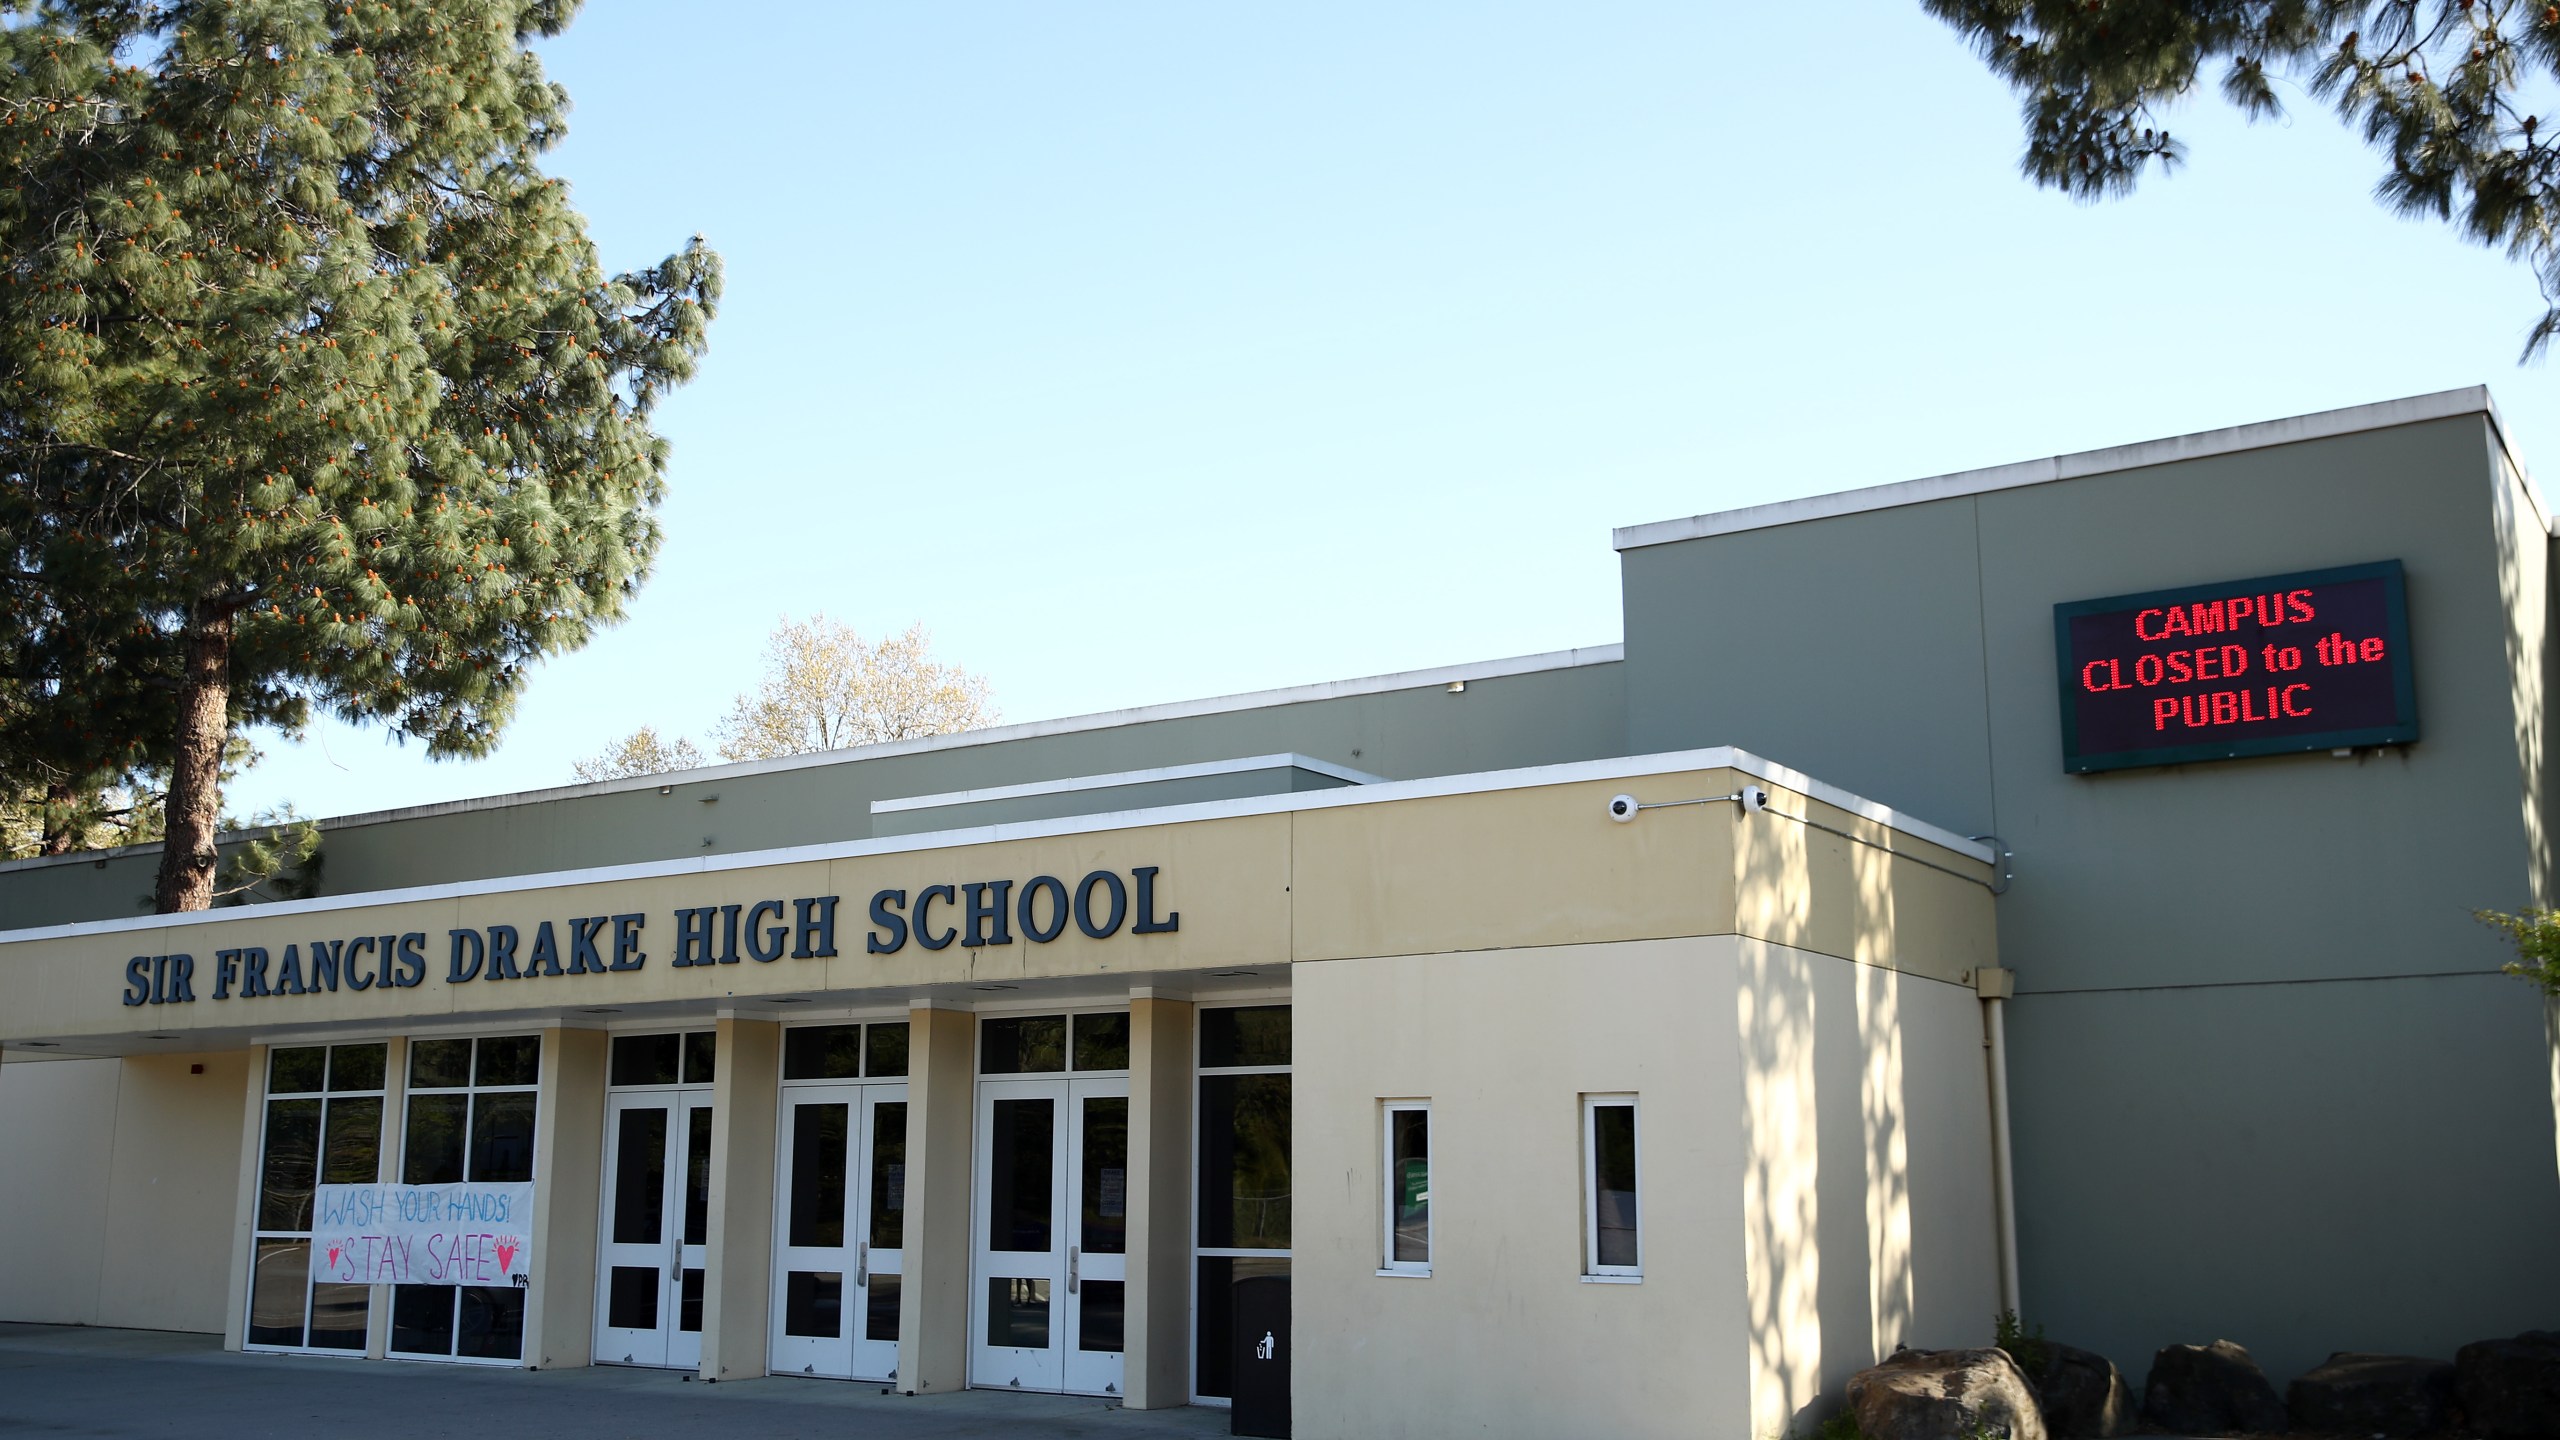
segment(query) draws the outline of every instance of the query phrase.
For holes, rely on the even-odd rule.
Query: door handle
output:
[[[1071,1246],[1068,1250],[1068,1259],[1067,1290],[1070,1295],[1077,1295],[1079,1288],[1079,1269],[1080,1253],[1078,1247]]]
[[[867,1288],[868,1280],[868,1241],[859,1244],[856,1282],[857,1288]]]

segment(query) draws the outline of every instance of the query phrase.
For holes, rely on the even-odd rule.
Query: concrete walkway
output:
[[[877,1385],[784,1377],[706,1385],[669,1372],[603,1367],[534,1372],[467,1366],[224,1353],[216,1336],[0,1323],[0,1435],[309,1437],[313,1440],[539,1436],[547,1440],[651,1440],[655,1437],[826,1437],[830,1440],[1049,1440],[1050,1436],[1115,1440],[1226,1435],[1228,1415],[1212,1408],[1133,1412],[1098,1398],[975,1392],[909,1398],[883,1394]]]

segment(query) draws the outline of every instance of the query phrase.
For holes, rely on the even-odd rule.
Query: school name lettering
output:
[[[423,986],[433,976],[450,985],[559,980],[642,971],[648,964],[649,914],[636,912],[541,921],[528,929],[505,924],[447,930],[440,969],[430,966],[427,932],[339,937],[217,950],[203,966],[189,953],[133,956],[125,965],[122,1003],[128,1007],[242,1000]],[[898,954],[912,943],[927,951],[1055,942],[1072,929],[1089,940],[1179,932],[1180,913],[1162,908],[1159,866],[1120,872],[1096,869],[1072,883],[1050,875],[877,891],[869,900],[863,950],[874,957]],[[672,911],[670,968],[686,969],[836,957],[840,896],[831,895],[679,908]]]
[[[2337,570],[2056,606],[2063,689],[2066,768],[2077,771],[2340,746],[2399,743],[2416,737],[2402,567],[2388,562]]]

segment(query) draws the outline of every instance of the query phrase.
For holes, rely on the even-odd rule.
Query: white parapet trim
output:
[[[916,811],[1030,797],[1133,786],[1268,770],[1303,770],[1357,785],[1383,784],[1385,778],[1294,753],[1279,753],[1239,758],[878,800],[869,803],[873,815]]]

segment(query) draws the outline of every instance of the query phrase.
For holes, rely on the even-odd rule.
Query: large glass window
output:
[[[386,1044],[373,1042],[332,1046],[280,1047],[269,1050],[266,1107],[263,1116],[246,1342],[250,1347],[363,1353],[369,1316],[369,1286],[311,1282],[310,1247],[315,1187],[321,1184],[372,1184],[379,1179]]]
[[[1636,1099],[1632,1096],[1593,1096],[1584,1100],[1585,1212],[1586,1221],[1584,1274],[1594,1278],[1634,1279],[1641,1276],[1638,1195],[1639,1162]]]
[[[1291,1009],[1286,1005],[1204,1008],[1198,1012],[1198,1130],[1196,1152],[1194,1394],[1198,1398],[1219,1399],[1232,1395],[1231,1354],[1234,1285],[1242,1279],[1289,1273],[1291,1237]]]
[[[538,1034],[457,1039],[416,1040],[411,1043],[400,1178],[404,1183],[517,1182],[534,1180],[535,1109],[541,1043]],[[410,1357],[517,1362],[522,1358],[525,1291],[520,1287],[403,1284],[393,1287],[391,1352]]]

